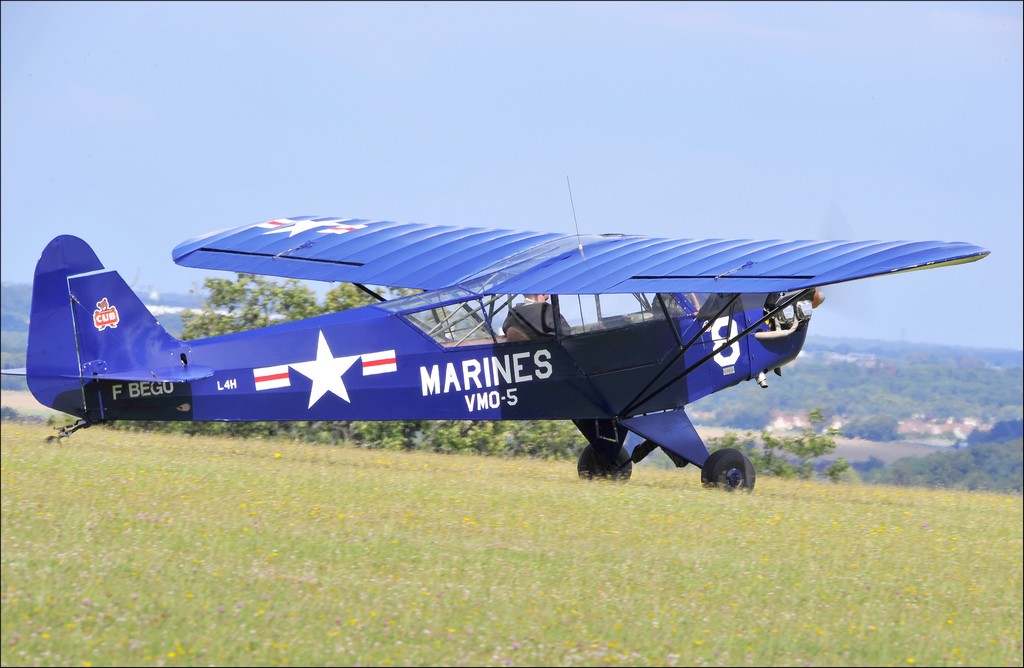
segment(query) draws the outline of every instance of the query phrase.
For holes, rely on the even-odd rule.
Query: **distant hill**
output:
[[[864,474],[864,481],[890,485],[932,487],[943,487],[974,490],[981,490],[1020,494],[1024,485],[1024,451],[1022,447],[1022,420],[997,423],[992,430],[978,432],[965,447],[939,452],[923,457],[909,457],[898,460],[889,466],[872,469]]]
[[[867,356],[871,356],[883,360],[900,360],[918,364],[942,363],[957,359],[962,363],[971,363],[978,362],[1005,369],[1024,368],[1024,350],[986,348],[905,342],[897,342],[876,340],[821,337],[814,336],[813,331],[804,348],[802,355],[810,353],[832,353],[837,356],[846,356],[850,359]]]

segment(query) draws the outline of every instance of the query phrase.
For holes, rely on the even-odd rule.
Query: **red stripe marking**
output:
[[[383,365],[394,364],[396,363],[396,358],[392,357],[394,358],[368,361],[364,360],[362,364],[364,368],[367,367],[379,366]]]
[[[269,375],[255,377],[255,381],[256,383],[275,380],[286,379],[289,377],[289,374],[286,370],[286,372]]]

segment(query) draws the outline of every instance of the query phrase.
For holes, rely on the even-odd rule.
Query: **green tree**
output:
[[[859,480],[859,476],[849,463],[845,458],[841,457],[831,463],[822,471],[823,475],[835,484],[848,477]]]
[[[844,434],[849,437],[881,442],[887,442],[899,440],[899,422],[895,417],[885,414],[874,414],[867,416],[853,418],[845,425]]]
[[[377,302],[375,298],[366,292],[349,283],[340,283],[326,293],[322,311],[326,313],[340,312]]]
[[[1005,441],[987,441],[962,449],[952,449],[921,457],[902,458],[885,468],[872,470],[864,478],[870,482],[902,486],[943,487],[962,489],[1020,493],[1024,484],[1024,450],[1021,437]]]
[[[207,293],[203,309],[199,311],[185,311],[182,316],[184,325],[182,340],[190,340],[250,330],[288,321],[299,320],[323,314],[347,310],[373,302],[373,297],[350,284],[339,284],[326,293],[323,304],[318,303],[315,292],[294,279],[286,279],[282,282],[260,275],[237,274],[235,281],[211,277],[204,281],[204,288]]]
[[[774,436],[766,430],[761,431],[762,446],[767,455],[774,459],[777,452],[792,455],[790,462],[792,469],[787,471],[802,479],[812,478],[815,472],[812,460],[831,453],[836,449],[835,438],[841,435],[841,431],[827,424],[827,419],[821,408],[814,408],[808,415],[808,426],[802,428],[797,436],[782,438]]]
[[[206,278],[203,286],[208,293],[203,310],[197,311],[185,311],[182,316],[184,324],[182,338],[188,340],[210,337],[260,328],[286,320],[305,318],[322,313],[313,291],[293,279],[287,279],[282,284],[261,275],[237,274],[236,279]]]
[[[784,437],[775,436],[766,430],[760,432],[760,447],[757,447],[757,439],[750,431],[743,434],[731,433],[709,440],[709,449],[713,451],[727,447],[741,450],[749,457],[758,475],[772,475],[787,478],[811,479],[815,474],[814,460],[834,452],[836,447],[835,438],[842,434],[839,430],[827,424],[827,419],[821,408],[814,408],[808,415],[808,426],[801,429],[799,435]],[[848,474],[851,465],[843,458],[839,458],[828,465],[823,471],[823,475],[835,483]]]

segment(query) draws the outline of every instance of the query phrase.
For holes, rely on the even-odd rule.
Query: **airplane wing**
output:
[[[279,219],[213,233],[180,244],[173,250],[173,261],[184,266],[334,282],[348,282],[378,286],[435,289],[461,284],[477,292],[580,294],[652,292],[780,292],[821,286],[874,276],[976,261],[990,254],[987,249],[961,242],[929,241],[825,241],[674,239],[615,234],[579,236],[551,233],[305,216]]]
[[[426,289],[437,289],[453,285],[499,261],[552,239],[561,238],[560,234],[305,216],[280,219],[219,232],[182,243],[172,253],[174,261],[183,266],[333,282],[348,282],[366,285]]]

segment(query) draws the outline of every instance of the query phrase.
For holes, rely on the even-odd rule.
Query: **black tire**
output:
[[[702,467],[701,478],[705,488],[720,488],[730,492],[739,489],[744,489],[749,492],[754,488],[756,477],[753,465],[744,453],[738,450],[730,448],[726,448],[712,452]]]
[[[702,484],[705,488],[717,486],[712,481],[711,473],[714,467],[723,454],[724,450],[716,450],[715,452],[711,452],[701,468],[701,478]]]
[[[578,474],[581,479],[607,479],[624,482],[630,480],[633,464],[624,448],[620,449],[615,467],[605,468],[599,460],[596,449],[589,443],[581,453],[578,460]]]

